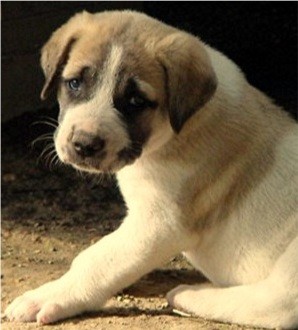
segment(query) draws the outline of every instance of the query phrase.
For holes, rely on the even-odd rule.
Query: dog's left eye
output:
[[[145,107],[146,103],[146,100],[140,96],[135,96],[131,97],[129,101],[129,105],[134,108],[141,108]]]
[[[68,81],[67,84],[70,90],[74,91],[78,91],[80,87],[81,83],[82,82],[78,79],[72,79]]]

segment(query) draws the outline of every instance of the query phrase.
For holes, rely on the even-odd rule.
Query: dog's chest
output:
[[[181,176],[175,176],[169,169],[157,168],[145,168],[141,166],[131,166],[125,168],[117,173],[118,182],[125,201],[130,209],[138,208],[139,209],[149,209],[157,205],[161,208],[168,208],[169,204],[174,205],[179,198],[179,194],[181,189]]]

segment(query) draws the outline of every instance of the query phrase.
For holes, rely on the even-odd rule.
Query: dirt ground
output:
[[[38,135],[54,130],[43,125],[32,125],[44,114],[54,116],[56,112],[50,113],[26,114],[2,127],[2,296],[2,312],[10,301],[25,291],[40,285],[61,275],[67,270],[73,258],[81,251],[118,227],[126,211],[124,204],[115,182],[112,178],[100,178],[80,175],[70,168],[53,166],[47,158],[37,161],[41,152],[45,147],[44,143],[37,143],[33,149],[30,144]],[[167,291],[182,283],[194,283],[206,281],[184,260],[177,255],[170,263],[146,276],[111,299],[103,311],[78,317],[60,322],[50,326],[39,326],[34,323],[10,323],[2,319],[2,330],[47,329],[59,330],[72,329],[174,329],[220,329],[231,330],[252,328],[211,322],[200,318],[184,317],[174,314],[167,305],[164,297]]]

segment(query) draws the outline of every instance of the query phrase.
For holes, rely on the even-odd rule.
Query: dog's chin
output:
[[[93,158],[81,160],[77,159],[68,160],[68,164],[78,170],[87,172],[92,173],[115,173],[122,169],[122,168],[126,166],[131,165],[139,158],[141,154],[141,150],[138,151],[126,149],[122,149],[113,160],[103,159],[99,159]]]
[[[80,163],[69,163],[72,167],[80,171],[97,174],[114,173],[118,172],[120,170],[124,167],[133,163],[134,162],[128,163],[126,163],[122,161],[118,161],[108,165],[104,165],[98,164],[99,165],[91,164],[86,163],[88,162]]]

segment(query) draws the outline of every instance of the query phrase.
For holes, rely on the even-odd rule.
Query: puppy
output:
[[[211,281],[209,285],[181,285],[167,294],[169,304],[187,313],[214,320],[270,328],[294,328],[298,326],[298,131],[297,124],[260,92],[249,84],[237,66],[219,52],[202,43],[198,38],[164,24],[143,14],[129,11],[114,11],[95,14],[84,12],[76,15],[54,33],[42,50],[41,64],[47,80],[40,96],[44,99],[53,90],[57,90],[60,107],[59,126],[55,135],[56,149],[61,161],[81,170],[94,173],[116,172],[120,187],[128,207],[128,215],[118,229],[78,255],[65,275],[17,298],[5,311],[9,320],[30,321],[47,324],[85,312],[99,310],[111,296],[181,252],[201,272]]]

